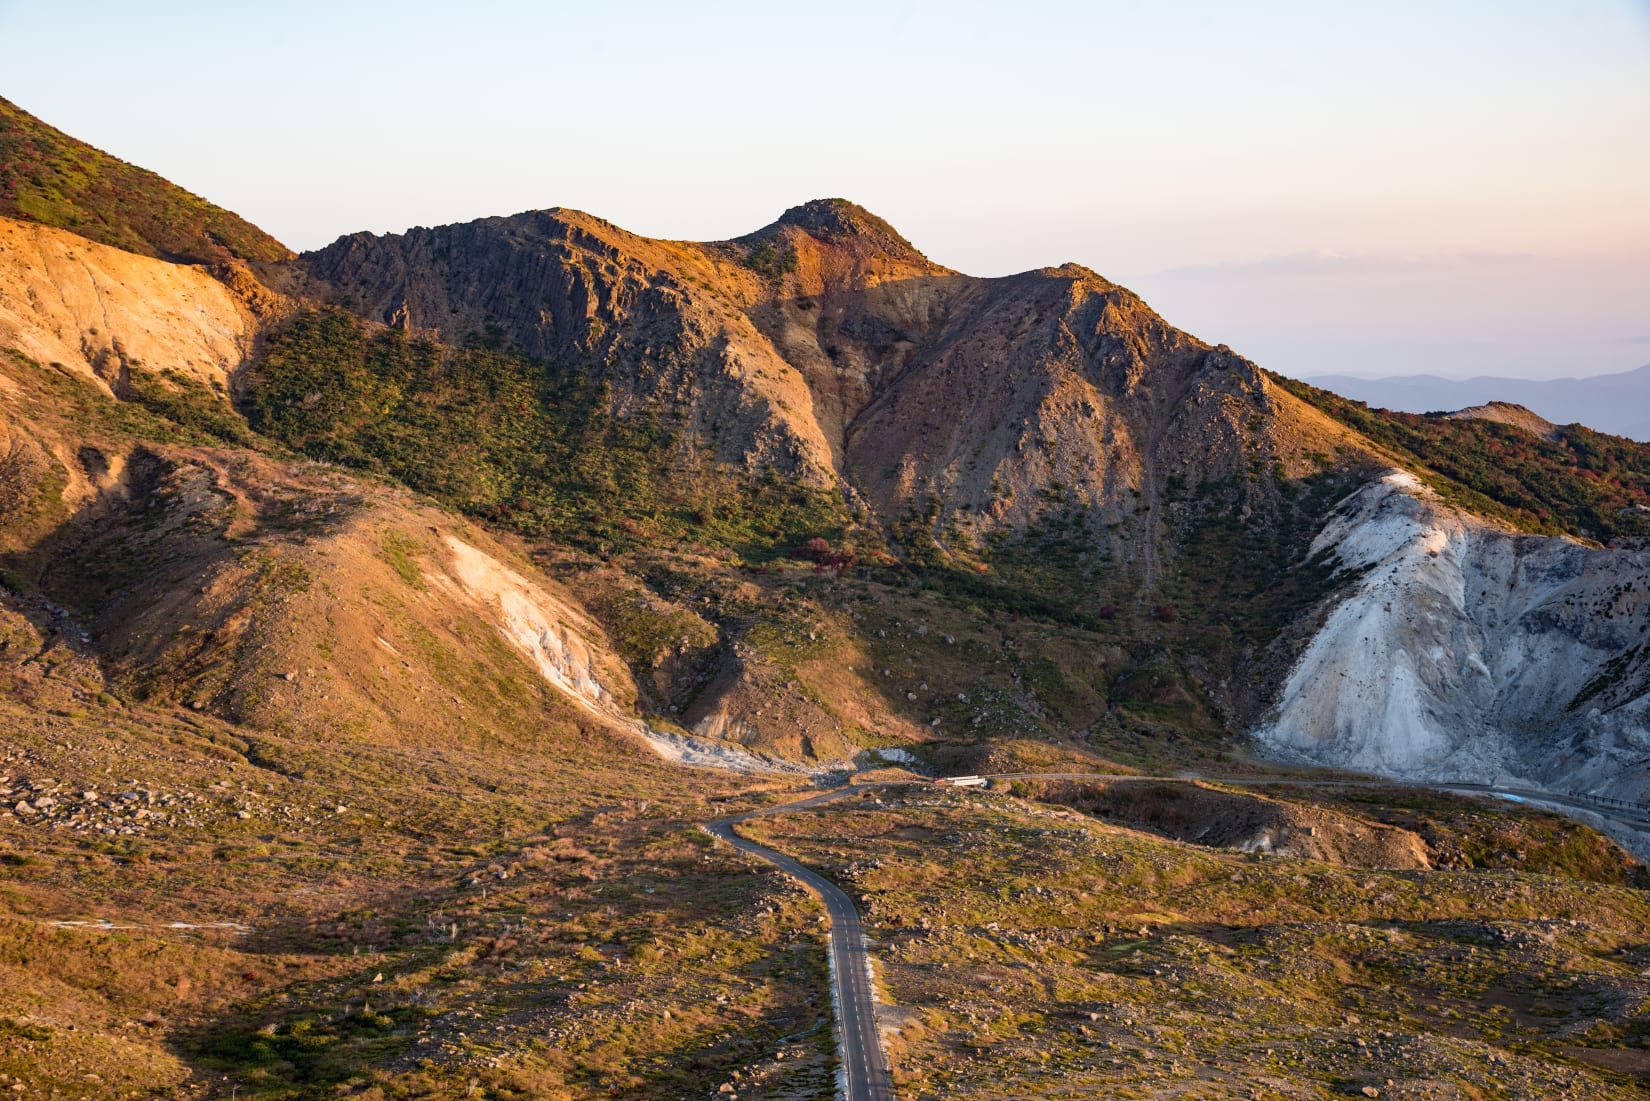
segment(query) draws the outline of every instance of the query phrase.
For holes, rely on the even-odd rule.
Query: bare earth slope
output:
[[[52,381],[53,370],[11,356],[0,364],[0,378],[10,382],[0,403],[15,436],[37,448],[38,534],[4,558],[14,597],[52,629],[96,657],[107,689],[124,697],[188,709],[249,726],[328,742],[349,741],[405,746],[462,738],[497,737],[529,725],[548,707],[630,734],[635,754],[651,755],[633,717],[636,691],[626,666],[608,652],[605,635],[569,595],[484,533],[389,486],[308,464],[178,441],[134,439],[122,432],[113,400],[94,395],[76,420],[37,419],[42,383]]]
[[[200,269],[168,263],[95,243],[61,230],[0,217],[0,348],[15,348],[43,363],[61,363],[107,389],[120,386],[129,363],[136,362],[183,373],[220,393],[226,393],[229,378],[250,354],[258,323],[249,308],[229,287]]]
[[[699,441],[726,460],[824,481],[830,477],[829,446],[808,414],[809,390],[795,369],[778,356],[741,311],[760,294],[761,278],[741,265],[739,252],[643,239],[579,212],[552,210],[384,237],[356,234],[305,258],[305,265],[334,295],[370,319],[422,333],[449,344],[499,340],[530,355],[550,360],[598,363],[620,391],[614,412],[662,404],[681,410],[702,429]]]

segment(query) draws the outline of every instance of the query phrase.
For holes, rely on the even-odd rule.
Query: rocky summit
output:
[[[731,241],[657,241],[560,207],[390,235],[356,234],[298,256],[247,222],[0,102],[0,1086],[20,1097],[826,1097],[864,1072],[902,1098],[1137,1096],[1631,1098],[1650,1080],[1646,802],[1650,794],[1650,447],[1496,401],[1452,414],[1394,414],[1294,381],[1174,327],[1126,288],[1077,263],[984,279],[936,265],[882,218],[844,199],[814,199]],[[869,966],[876,988],[843,986],[826,953]]]

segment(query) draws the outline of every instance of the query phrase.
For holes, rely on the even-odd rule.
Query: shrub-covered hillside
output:
[[[209,263],[232,257],[255,261],[278,261],[292,256],[289,250],[251,223],[190,193],[155,174],[108,155],[53,128],[0,97],[0,214],[64,229],[126,251],[181,262]]]
[[[1650,445],[1595,432],[1581,425],[1563,426],[1553,440],[1510,425],[1484,420],[1449,419],[1439,414],[1413,414],[1377,409],[1298,381],[1272,376],[1280,385],[1394,453],[1397,458],[1431,469],[1433,486],[1466,508],[1510,523],[1525,531],[1548,534],[1565,533],[1606,542],[1617,537],[1650,535]]]
[[[722,469],[685,447],[668,411],[653,409],[613,416],[608,386],[574,371],[480,345],[456,349],[409,339],[397,330],[370,332],[366,324],[339,310],[315,310],[301,315],[269,341],[268,352],[252,374],[245,412],[255,429],[319,459],[386,474],[465,512],[530,537],[549,539],[606,554],[639,546],[701,541],[759,559],[814,538],[840,539],[849,521],[840,495],[770,475],[753,477]]]

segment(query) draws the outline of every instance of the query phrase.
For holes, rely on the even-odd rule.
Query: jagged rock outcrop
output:
[[[369,318],[455,344],[473,340],[502,343],[527,354],[596,372],[615,386],[614,414],[624,416],[643,408],[665,408],[683,419],[688,445],[707,448],[721,460],[792,474],[821,485],[832,481],[829,446],[807,414],[809,389],[793,367],[778,356],[742,312],[761,295],[762,275],[743,265],[744,250],[647,240],[580,212],[551,210],[386,236],[354,234],[302,259],[310,275],[326,284],[330,294]]]
[[[996,280],[970,280],[953,301],[950,322],[918,348],[896,382],[874,394],[854,419],[847,435],[848,474],[870,497],[893,512],[934,497],[941,505],[937,524],[960,514],[981,527],[1029,524],[1052,502],[1087,507],[1106,523],[1130,522],[1142,505],[1150,510],[1167,478],[1178,475],[1191,483],[1234,476],[1246,469],[1251,456],[1299,474],[1313,438],[1279,431],[1276,415],[1295,400],[1276,391],[1250,362],[1224,348],[1212,348],[1165,323],[1136,296],[1080,267],[1070,266]],[[1331,440],[1345,436],[1303,409],[1295,417]]]

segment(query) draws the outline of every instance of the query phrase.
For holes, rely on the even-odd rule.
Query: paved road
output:
[[[850,897],[833,883],[789,857],[737,835],[733,826],[754,817],[806,809],[850,795],[872,785],[861,785],[709,823],[704,829],[739,850],[765,860],[801,883],[824,902],[830,921],[829,947],[846,1101],[894,1101],[892,1082],[877,1028],[872,990],[869,954],[859,915]]]
[[[770,863],[805,886],[825,903],[830,923],[830,956],[846,1101],[895,1101],[891,1078],[876,1026],[868,947],[857,911],[848,895],[831,882],[786,855],[743,838],[734,831],[736,824],[756,817],[805,810],[872,789],[909,786],[915,781],[883,781],[849,786],[793,802],[714,821],[703,828],[741,851]],[[1466,790],[1514,797],[1588,811],[1640,828],[1650,827],[1650,818],[1633,811],[1600,808],[1562,794],[1529,789],[1508,789],[1470,783],[1417,784],[1391,780],[1320,780],[1301,778],[1166,776],[1051,772],[990,775],[987,779],[1060,779],[1083,781],[1207,782],[1241,786],[1427,787],[1436,790]]]

